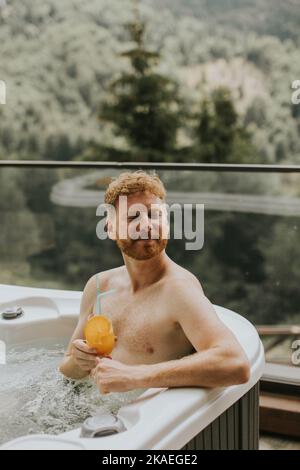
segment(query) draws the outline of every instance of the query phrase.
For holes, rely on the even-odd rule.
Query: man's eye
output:
[[[137,212],[136,214],[128,216],[128,220],[133,220],[139,217],[140,216],[140,212]]]
[[[155,212],[157,213],[153,213],[148,216],[153,219],[157,219],[161,217],[162,216],[161,212]]]

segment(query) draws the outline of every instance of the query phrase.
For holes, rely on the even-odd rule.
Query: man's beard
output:
[[[156,256],[163,251],[166,247],[168,242],[167,238],[163,239],[161,238],[157,239],[153,239],[149,238],[145,242],[141,240],[121,239],[116,240],[118,246],[123,253],[132,258],[138,260],[147,260],[152,258]]]

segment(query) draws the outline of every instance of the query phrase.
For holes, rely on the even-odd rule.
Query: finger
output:
[[[90,364],[88,365],[92,368],[96,367],[96,362],[85,358],[75,357],[76,362],[81,363]]]
[[[105,359],[112,359],[112,357],[108,355],[98,354],[96,357],[98,363],[102,362],[103,364],[103,360],[105,363]]]
[[[90,370],[94,369],[96,366],[96,364],[89,361],[88,361],[81,359],[75,359],[75,363],[80,367],[83,366],[87,366],[89,369]]]
[[[89,371],[93,368],[91,364],[83,361],[77,361],[78,368],[79,366],[80,368],[80,369],[84,370]]]
[[[79,341],[77,340],[72,343],[74,347],[78,350],[91,355],[97,355],[97,351],[94,349],[89,347],[84,341]]]
[[[97,356],[83,352],[82,351],[77,349],[74,354],[75,357],[89,361],[93,363],[96,363],[96,358]]]
[[[86,352],[90,354],[97,354],[97,350],[93,348],[90,347],[86,342],[82,341],[76,341],[74,344],[75,347],[80,350],[84,352]]]
[[[112,360],[113,359],[109,356],[103,356],[100,360],[100,364],[104,366],[109,364],[111,362],[108,360]]]
[[[97,378],[100,372],[100,375],[102,370],[102,369],[100,365],[100,363],[96,363],[96,365],[95,363],[92,369],[93,373],[92,371],[92,376],[93,378]]]
[[[73,341],[73,344],[80,347],[85,348],[89,348],[88,344],[87,343],[86,339],[77,339]]]

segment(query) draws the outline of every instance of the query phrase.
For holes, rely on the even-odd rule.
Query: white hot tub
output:
[[[193,388],[149,389],[131,402],[120,408],[118,415],[126,427],[125,431],[112,435],[93,438],[80,438],[80,427],[56,436],[45,434],[30,434],[11,440],[3,445],[1,449],[111,449],[155,449],[159,450],[188,449],[258,449],[258,383],[264,369],[264,354],[262,345],[255,328],[243,317],[223,307],[214,306],[219,317],[236,336],[246,353],[251,364],[251,375],[248,383],[224,388],[211,389]],[[0,285],[0,311],[9,306],[20,305],[24,310],[24,315],[14,320],[0,319],[0,338],[2,347],[12,347],[38,339],[44,341],[54,337],[59,341],[70,337],[77,321],[81,296],[81,292]],[[5,365],[0,365],[0,374],[5,373]],[[6,426],[6,422],[1,422],[0,426]]]

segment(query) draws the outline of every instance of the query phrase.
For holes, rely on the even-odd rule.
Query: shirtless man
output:
[[[109,185],[105,195],[105,201],[116,209],[115,215],[107,217],[107,229],[109,237],[117,243],[123,255],[124,265],[98,274],[102,293],[114,288],[115,292],[101,299],[102,313],[111,318],[117,342],[110,358],[100,356],[85,343],[83,331],[87,319],[95,313],[97,292],[96,275],[90,278],[85,287],[82,297],[79,320],[60,368],[61,373],[70,378],[79,379],[91,374],[101,393],[122,392],[137,388],[194,386],[201,387],[215,387],[244,383],[249,380],[249,364],[244,352],[233,334],[219,319],[212,305],[204,293],[200,283],[194,275],[171,260],[166,253],[167,237],[163,236],[167,221],[162,212],[150,212],[154,204],[162,206],[165,199],[165,189],[158,176],[139,171],[131,173],[123,173]],[[140,235],[139,240],[132,240],[131,223],[138,217],[137,224]],[[143,204],[145,209],[134,216],[130,215],[130,207],[134,204]],[[128,210],[121,212],[119,201],[126,194]],[[120,238],[121,226],[125,227],[126,238]],[[158,234],[158,238],[153,239],[153,233]]]

